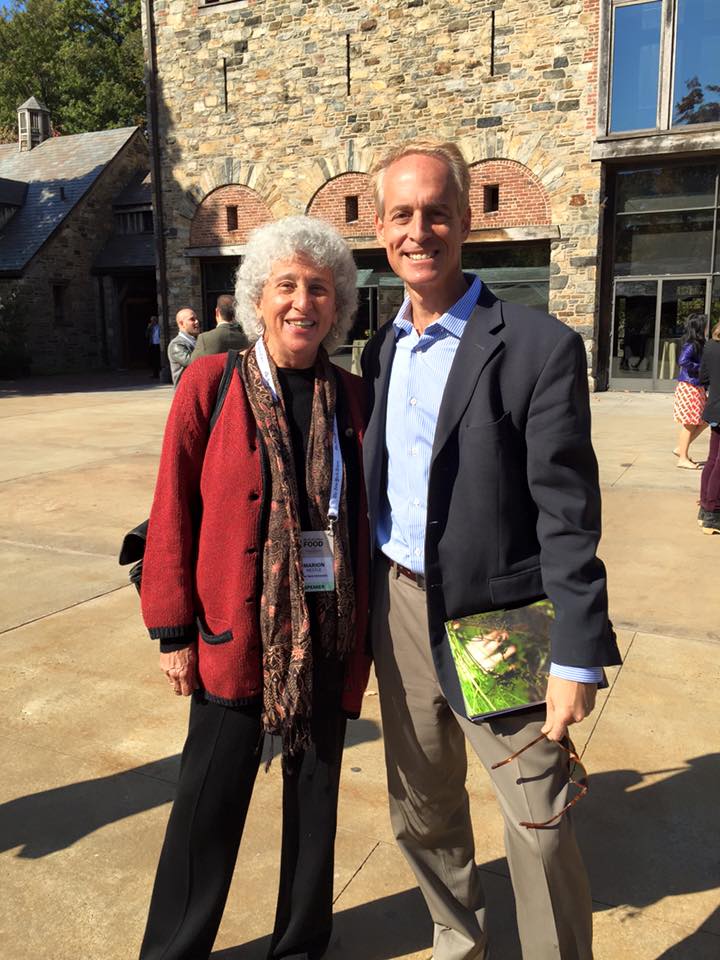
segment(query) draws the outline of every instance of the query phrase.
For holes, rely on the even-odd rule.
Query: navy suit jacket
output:
[[[483,285],[477,304],[463,332],[446,385],[435,430],[428,488],[424,563],[429,631],[435,665],[445,697],[458,712],[464,712],[460,690],[444,629],[445,620],[484,611],[519,606],[547,596],[554,602],[556,614],[552,637],[552,662],[572,666],[593,667],[621,663],[614,632],[608,618],[605,568],[595,553],[600,535],[600,499],[597,464],[591,442],[586,356],[581,337],[560,321],[537,310],[499,300]],[[363,446],[363,455],[372,545],[384,493],[386,464],[385,431],[389,378],[395,350],[394,327],[389,322],[371,339],[363,354],[363,374],[370,391],[372,410]]]

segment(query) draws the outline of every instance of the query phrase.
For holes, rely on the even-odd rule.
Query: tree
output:
[[[687,89],[687,93],[675,106],[673,120],[675,124],[689,124],[711,122],[718,122],[720,118],[720,102],[716,101],[705,102],[705,96],[699,77],[695,76],[685,82]],[[720,85],[707,84],[705,89],[717,95],[720,91]]]
[[[145,110],[140,0],[12,0],[11,6],[0,17],[0,127],[15,126],[17,106],[34,95],[48,107],[54,128],[65,134],[84,132],[143,123]]]

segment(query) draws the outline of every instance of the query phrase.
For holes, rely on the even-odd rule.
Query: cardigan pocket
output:
[[[199,616],[196,619],[197,626],[201,637],[206,643],[215,645],[229,642],[232,638],[232,630],[230,629],[218,634],[211,633],[206,624],[205,625]]]

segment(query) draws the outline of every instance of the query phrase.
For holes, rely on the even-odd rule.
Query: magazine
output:
[[[550,629],[554,619],[554,609],[550,600],[543,600],[513,610],[500,610],[472,615],[447,621],[445,625],[451,651],[455,664],[468,718],[475,721],[539,706],[544,702],[550,661]]]

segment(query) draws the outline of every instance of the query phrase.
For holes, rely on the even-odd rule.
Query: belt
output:
[[[388,559],[391,568],[397,577],[402,576],[411,581],[420,589],[424,591],[426,588],[426,581],[424,576],[416,573],[402,565]]]

